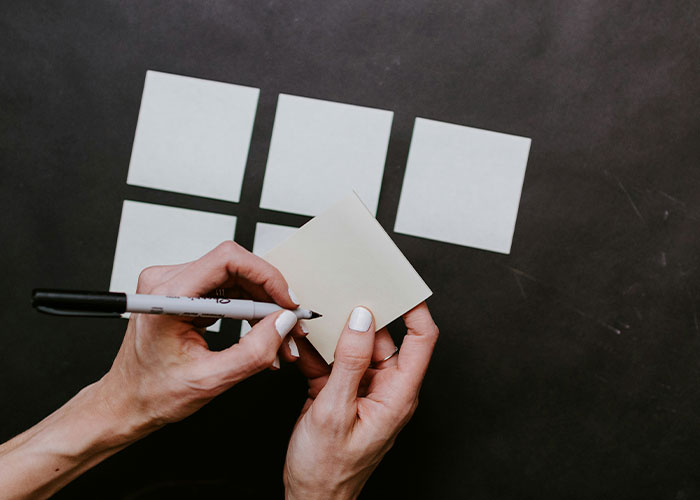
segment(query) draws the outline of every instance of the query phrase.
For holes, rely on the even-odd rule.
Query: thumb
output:
[[[207,362],[212,371],[220,376],[230,383],[236,383],[271,366],[275,360],[278,351],[283,341],[297,322],[297,317],[292,311],[285,310],[269,315],[255,324],[249,333],[236,344],[224,350],[214,354],[213,358]]]
[[[374,347],[375,327],[373,315],[367,308],[359,306],[353,310],[336,347],[334,363],[328,382],[319,395],[319,398],[329,398],[341,403],[356,401],[359,385],[370,363]]]

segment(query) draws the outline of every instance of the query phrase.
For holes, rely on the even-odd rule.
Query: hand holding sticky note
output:
[[[356,195],[351,194],[303,226],[288,239],[263,256],[280,270],[302,304],[323,314],[321,318],[304,324],[309,332],[307,338],[329,364],[333,361],[336,344],[351,311],[359,304],[373,311],[377,329],[382,328],[430,296],[432,292],[384,230]]]

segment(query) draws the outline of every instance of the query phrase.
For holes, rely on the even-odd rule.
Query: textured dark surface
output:
[[[543,1],[411,2],[185,1],[3,1],[0,7],[0,250],[2,258],[0,369],[0,441],[40,420],[109,368],[125,326],[124,322],[48,318],[30,310],[31,287],[107,288],[123,199],[135,199],[239,215],[236,240],[250,245],[256,220],[298,224],[304,219],[257,210],[277,95],[283,92],[394,110],[395,116],[379,210],[380,223],[392,229],[414,117],[419,116],[526,136],[533,139],[512,252],[509,256],[391,234],[436,293],[429,303],[442,332],[417,413],[366,487],[363,498],[497,499],[546,498],[695,498],[700,496],[700,270],[700,37],[700,7],[696,1]],[[306,390],[294,367],[246,381],[182,423],[170,426],[106,461],[64,490],[57,498],[275,498],[281,496],[281,471],[287,438]],[[241,204],[231,204],[127,186],[125,181],[144,77],[147,68],[260,87],[261,97]],[[230,322],[219,337],[221,345],[235,341],[238,324]]]

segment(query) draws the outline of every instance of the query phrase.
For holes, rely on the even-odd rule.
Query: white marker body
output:
[[[126,294],[127,298],[126,311],[134,313],[163,314],[197,317],[242,319],[260,319],[274,312],[284,309],[276,304],[255,301],[223,298],[186,297],[172,296],[162,296],[142,294]],[[297,309],[293,311],[298,319],[307,319],[311,317],[311,311],[304,309]]]

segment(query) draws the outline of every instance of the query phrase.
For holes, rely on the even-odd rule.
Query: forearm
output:
[[[123,394],[106,391],[106,378],[83,389],[62,407],[33,427],[0,446],[0,489],[5,499],[47,498],[87,470],[146,434],[151,430],[144,420],[129,412],[128,402]]]

